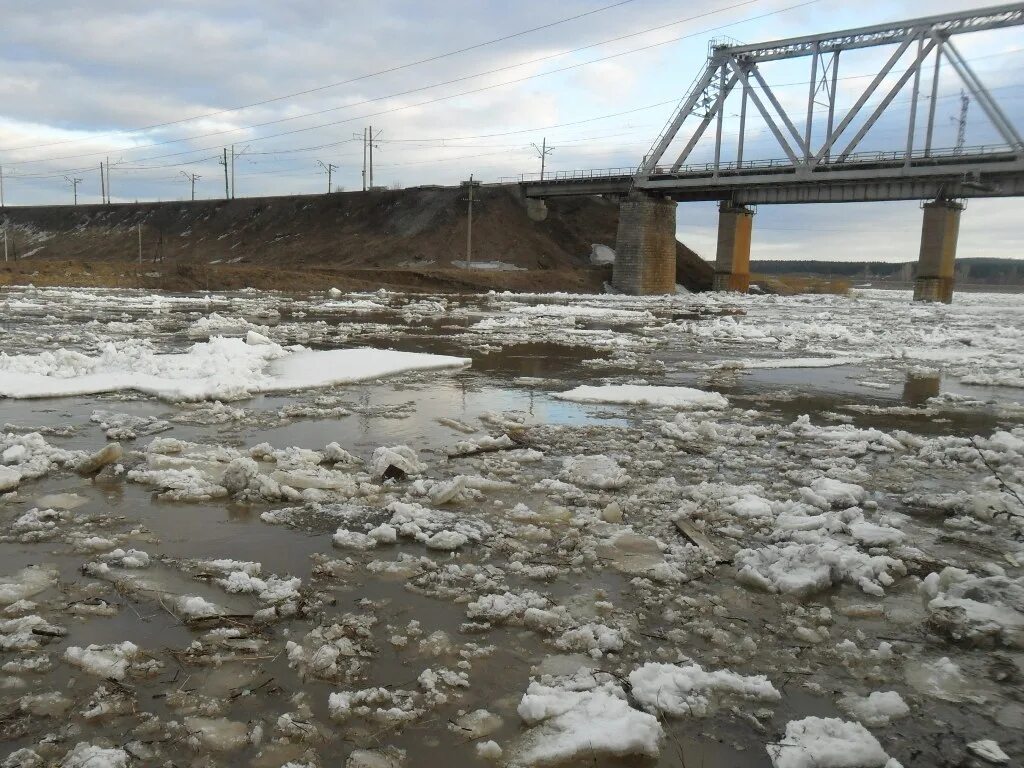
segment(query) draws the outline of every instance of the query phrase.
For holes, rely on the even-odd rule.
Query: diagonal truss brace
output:
[[[712,121],[721,114],[727,97],[736,85],[737,77],[735,73],[724,85],[720,90],[718,97],[713,101],[688,143],[681,153],[678,159],[672,167],[674,173],[685,161]]]
[[[914,78],[906,146],[907,164],[913,156],[917,109],[923,67],[930,56],[935,60],[925,142],[925,156],[929,156],[934,125],[935,95],[941,62],[945,58],[967,87],[1010,149],[1024,152],[1022,137],[949,38],[959,33],[1024,25],[1024,2],[878,26],[751,46],[713,46],[706,66],[636,172],[635,181],[644,182],[661,169],[660,162],[688,118],[696,116],[701,119],[669,172],[677,174],[717,116],[714,171],[718,174],[722,152],[722,119],[730,93],[740,91],[740,126],[736,166],[742,165],[747,100],[753,104],[797,173],[804,176],[829,163],[847,159],[909,81]],[[805,123],[799,131],[758,68],[758,62],[811,56],[811,69]],[[836,126],[835,122],[839,55],[842,50],[875,46],[897,47]],[[911,60],[837,156],[831,153],[913,45],[917,45]],[[820,145],[814,147],[814,112],[816,106],[828,107],[827,127]],[[815,101],[820,92],[824,97],[825,104]]]

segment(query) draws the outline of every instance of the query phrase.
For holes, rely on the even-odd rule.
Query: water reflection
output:
[[[918,371],[908,370],[905,379],[902,397],[903,401],[910,405],[921,405],[925,403],[931,398],[939,395],[941,386],[941,375],[936,372],[923,373]]]

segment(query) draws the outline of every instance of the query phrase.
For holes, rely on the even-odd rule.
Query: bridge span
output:
[[[954,35],[1024,25],[1024,2],[970,11],[752,45],[711,45],[707,63],[638,167],[564,172],[539,177],[523,176],[518,179],[527,198],[538,199],[574,195],[608,195],[622,198],[613,286],[633,295],[674,291],[675,207],[677,202],[718,201],[720,205],[714,289],[747,291],[754,205],[926,200],[914,300],[951,302],[954,267],[960,215],[966,198],[1024,196],[1024,139],[954,43]],[[986,146],[935,148],[936,96],[943,64],[951,69],[982,110],[1002,142]],[[845,50],[882,47],[892,51],[847,111],[836,108],[840,54]],[[784,108],[762,73],[759,63],[798,58],[810,58],[809,91],[797,117]],[[895,150],[864,151],[862,141],[908,84],[911,91],[904,144]],[[753,161],[744,155],[748,111],[754,109],[779,145],[780,158]],[[694,149],[714,124],[713,161],[693,163]],[[725,147],[723,124],[726,111],[740,115],[735,146]],[[921,101],[927,102],[926,114],[918,114]]]

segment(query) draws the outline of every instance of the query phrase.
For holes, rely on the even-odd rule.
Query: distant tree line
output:
[[[899,263],[879,262],[839,262],[816,260],[786,260],[782,261],[752,261],[750,267],[752,273],[768,275],[803,275],[825,277],[844,277],[855,281],[864,280],[912,280],[916,272],[916,261]],[[956,274],[959,279],[975,282],[1008,283],[1024,283],[1024,259],[986,258],[963,258],[956,261]]]

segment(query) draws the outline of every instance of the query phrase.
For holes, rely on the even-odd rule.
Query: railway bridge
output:
[[[609,195],[621,198],[613,287],[630,294],[668,293],[674,291],[676,208],[678,202],[719,201],[719,217],[714,289],[747,291],[754,205],[925,200],[914,300],[951,302],[959,222],[966,198],[1024,196],[1024,143],[1018,130],[956,45],[956,36],[1024,25],[1024,2],[963,12],[751,45],[711,44],[707,62],[641,163],[637,167],[563,172],[540,178],[525,176],[519,179],[526,198],[539,199],[571,195]],[[940,77],[952,73],[992,125],[999,142],[982,146],[935,147],[936,107]],[[837,107],[840,53],[878,47],[888,55],[849,108]],[[810,75],[806,102],[785,108],[761,70],[767,62],[809,58]],[[907,121],[900,146],[872,152],[863,148],[865,135],[885,116]],[[744,154],[749,115],[759,120],[778,144],[777,158],[751,160]],[[725,113],[738,114],[739,128],[727,148],[723,128]],[[694,163],[695,150],[704,137],[713,159]],[[909,89],[909,109],[894,116],[896,96]]]

